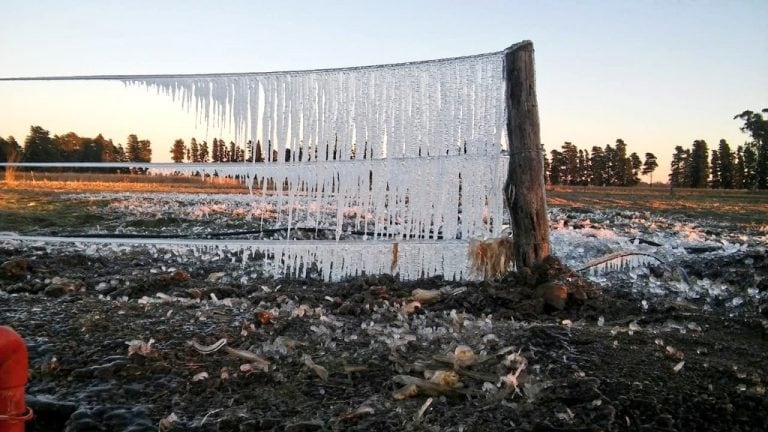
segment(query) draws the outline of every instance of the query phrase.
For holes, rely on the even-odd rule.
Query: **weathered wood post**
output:
[[[534,49],[531,41],[524,41],[506,48],[504,56],[504,70],[506,85],[505,95],[507,112],[507,129],[509,141],[509,161],[507,178],[504,187],[505,201],[510,214],[516,267],[521,269],[541,260],[550,254],[549,232],[545,190],[543,157],[540,138],[539,119],[535,84]]]

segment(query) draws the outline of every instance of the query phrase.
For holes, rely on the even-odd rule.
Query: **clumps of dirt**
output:
[[[466,283],[433,278],[403,283],[388,275],[360,277],[334,284],[308,279],[267,279],[226,260],[183,262],[149,251],[128,250],[108,259],[100,255],[56,253],[46,249],[7,249],[0,249],[0,262],[27,259],[30,271],[19,278],[0,273],[0,304],[0,323],[11,323],[27,341],[31,366],[28,403],[38,415],[27,431],[143,430],[235,431],[242,430],[601,430],[764,430],[767,401],[765,397],[768,323],[760,314],[731,315],[732,309],[706,309],[697,303],[640,295],[609,278],[602,290],[553,258],[493,281]],[[742,273],[763,265],[762,256],[748,254],[702,260],[701,272],[726,264]],[[43,294],[49,286],[78,286],[50,297]]]
[[[467,284],[465,290],[458,291],[432,307],[449,310],[453,309],[475,314],[484,314],[507,319],[527,320],[536,319],[543,315],[573,316],[586,308],[598,308],[602,300],[602,288],[565,266],[557,257],[550,256],[531,267],[508,273],[499,279]]]
[[[4,262],[0,266],[0,274],[8,278],[20,278],[25,276],[29,274],[31,270],[31,265],[29,260],[25,258],[14,258]]]

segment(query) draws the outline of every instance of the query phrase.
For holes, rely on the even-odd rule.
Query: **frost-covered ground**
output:
[[[690,299],[703,298],[730,299],[735,306],[761,294],[758,286],[762,280],[759,274],[752,280],[733,280],[688,274],[684,269],[686,263],[723,257],[743,257],[743,265],[749,267],[755,260],[744,254],[750,250],[764,250],[768,245],[768,226],[745,229],[717,221],[695,220],[678,216],[667,217],[647,212],[550,208],[552,251],[573,269],[581,269],[594,260],[613,253],[634,252],[647,255],[629,256],[624,260],[628,266],[618,271],[605,271],[601,266],[583,272],[598,283],[620,284],[627,289],[650,295],[672,295]],[[294,232],[291,238],[308,240],[333,238],[335,233],[327,231],[337,222],[335,208],[299,199],[291,207],[274,197],[256,200],[248,195],[173,194],[109,194],[69,195],[66,199],[90,199],[110,202],[97,210],[108,215],[121,215],[117,225],[97,227],[90,232],[128,234],[155,233],[205,236],[229,229],[245,232],[263,230],[267,232],[236,237],[277,240],[284,239],[288,232],[274,228],[287,228],[289,215]],[[342,239],[362,238],[366,229],[366,218],[358,209],[350,208],[345,212]],[[212,248],[212,252],[197,251],[198,259],[224,258],[237,261],[242,253],[234,246],[234,252]],[[244,268],[231,276],[246,283],[252,270]],[[158,226],[148,228],[145,224],[131,226],[131,222],[159,220]],[[654,273],[643,263],[658,268]]]
[[[606,271],[606,266],[597,266],[583,272],[598,283],[620,284],[627,289],[650,295],[672,295],[690,299],[700,298],[731,299],[734,305],[761,295],[758,286],[762,280],[759,274],[752,280],[733,280],[688,274],[684,269],[686,262],[724,257],[744,256],[742,265],[751,266],[753,259],[744,253],[750,250],[764,250],[768,244],[768,226],[739,229],[722,222],[694,220],[677,216],[666,217],[647,212],[550,208],[552,251],[572,269],[580,269],[597,259],[614,253],[637,253],[607,264],[627,264],[618,271]],[[216,238],[217,233],[228,235],[203,247],[176,246],[165,248],[161,244],[149,246],[153,255],[171,257],[179,264],[191,259],[206,261],[222,259],[247,264],[232,272],[232,279],[244,283],[266,271],[279,272],[282,267],[260,260],[263,256],[247,247],[232,244],[226,239],[283,240],[289,235],[288,226],[292,228],[291,239],[308,241],[333,239],[338,215],[334,207],[298,197],[289,205],[276,195],[258,198],[244,194],[99,193],[62,196],[67,200],[88,200],[105,203],[90,210],[108,218],[106,223],[73,228],[67,235],[97,235],[109,238],[109,234],[168,237]],[[372,223],[359,208],[348,208],[343,214],[343,231],[338,233],[341,240],[362,239],[372,230]],[[131,246],[106,244],[92,245],[46,245],[46,247],[73,249],[84,247],[88,253],[108,254],[127,250]],[[456,248],[462,245],[450,244],[444,248]]]
[[[652,272],[648,266],[639,265],[623,271],[585,272],[593,280],[602,284],[617,284],[650,297],[657,295],[671,295],[687,299],[730,299],[734,307],[744,302],[768,294],[757,289],[761,283],[765,284],[760,274],[751,279],[734,280],[720,277],[714,280],[698,271],[689,275],[685,268],[699,262],[706,262],[721,259],[735,259],[748,268],[754,264],[754,258],[750,257],[749,251],[764,251],[768,245],[768,227],[759,227],[748,232],[713,222],[673,219],[657,216],[649,212],[640,213],[617,210],[603,210],[576,213],[555,208],[549,212],[552,223],[551,239],[554,252],[574,269],[582,268],[591,261],[609,254],[623,252],[635,252],[652,255],[660,260],[644,259],[657,270]]]
[[[680,430],[766,430],[768,345],[768,262],[766,229],[621,210],[580,210],[550,209],[553,251],[574,270],[610,253],[635,252],[654,256],[646,266],[587,274],[603,286],[604,297],[569,301],[562,311],[546,306],[533,288],[548,271],[512,277],[490,283],[428,279],[405,282],[387,276],[354,278],[334,283],[305,278],[275,279],[261,256],[244,261],[242,248],[164,246],[162,237],[153,245],[66,243],[3,241],[0,245],[0,323],[12,324],[28,341],[31,363],[30,404],[39,414],[28,431],[157,430],[163,419],[182,431],[279,430]],[[63,234],[212,234],[225,228],[246,231],[263,218],[247,196],[191,196],[148,194],[69,196],[73,200],[91,199],[100,203],[83,209],[105,216],[90,224],[68,228]],[[462,387],[420,390],[409,398],[403,384],[439,373],[450,378],[455,370]],[[212,346],[222,339],[235,351],[199,352],[189,342]],[[455,358],[467,346],[482,362],[462,366]],[[276,231],[234,238],[270,241],[283,239]],[[423,300],[415,289],[429,290],[438,300]],[[24,234],[53,234],[32,225]]]

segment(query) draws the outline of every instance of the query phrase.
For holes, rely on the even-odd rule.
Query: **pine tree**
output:
[[[747,189],[758,189],[758,160],[756,146],[753,142],[746,144],[743,150],[743,163],[744,167],[743,176],[743,187]]]
[[[690,187],[697,188],[706,188],[708,183],[709,173],[709,158],[707,145],[704,140],[695,140],[690,155]]]
[[[221,157],[219,143],[217,138],[214,138],[211,145],[211,162],[212,162],[216,163],[221,162]]]
[[[148,140],[139,140],[139,162],[147,163],[151,162],[152,155],[151,142]]]
[[[257,140],[255,148],[255,162],[264,162],[264,155],[262,149],[260,140]]]
[[[630,180],[631,170],[630,163],[627,157],[627,144],[621,139],[617,139],[615,145],[616,143],[615,151],[612,155],[613,159],[612,164],[615,170],[613,176],[613,184],[617,186],[626,186],[630,184]]]
[[[562,177],[561,181],[563,184],[574,185],[578,183],[579,176],[578,161],[578,151],[575,145],[570,142],[566,142],[562,145],[563,169]]]
[[[755,161],[754,165],[755,175],[755,182],[754,187],[758,189],[768,189],[768,118],[764,118],[763,113],[768,113],[768,107],[760,113],[749,111],[745,111],[733,118],[744,120],[744,124],[740,129],[744,132],[750,133],[752,141],[748,143],[747,148],[751,147],[755,155]],[[746,152],[745,154],[745,164],[746,162]]]
[[[604,149],[604,157],[605,163],[604,176],[604,180],[606,185],[618,185],[618,156],[616,150],[609,144],[607,144]]]
[[[29,135],[26,137],[24,145],[24,153],[21,162],[57,162],[61,161],[61,156],[54,146],[54,143],[48,131],[39,126],[31,126]]]
[[[736,162],[734,166],[734,189],[741,189],[745,188],[745,167],[743,153],[743,147],[738,145],[735,158]]]
[[[734,170],[735,170],[734,163],[734,155],[731,150],[729,144],[723,139],[721,139],[718,148],[720,168],[719,166],[720,182],[723,189],[731,189],[735,187]]]
[[[643,164],[642,171],[642,175],[649,175],[649,186],[652,187],[653,183],[652,177],[652,173],[655,171],[658,166],[657,157],[652,153],[645,153],[645,160]]]
[[[130,134],[128,137],[125,148],[126,157],[128,162],[137,162],[139,159],[140,151],[140,147],[138,137],[134,134]]]
[[[193,137],[190,141],[190,146],[189,150],[190,156],[188,159],[190,162],[197,163],[201,162],[200,157],[200,149],[198,144],[196,140],[197,139]]]
[[[671,163],[670,168],[669,180],[671,187],[684,187],[688,186],[686,175],[687,167],[687,156],[685,151],[682,146],[676,146]]]
[[[565,157],[560,151],[556,150],[551,150],[550,175],[550,181],[552,185],[558,185],[562,183],[565,179]]]
[[[722,187],[721,176],[721,164],[720,155],[718,150],[713,150],[710,162],[710,181],[709,181],[711,189],[718,189]]]
[[[200,144],[199,155],[199,162],[204,163],[208,163],[209,161],[209,154],[210,156],[208,144],[205,140]]]
[[[642,162],[638,154],[634,152],[629,155],[628,161],[629,159],[628,167],[629,171],[628,178],[628,182],[627,186],[634,186],[640,183],[639,175],[640,170],[642,167]]]
[[[226,144],[223,139],[219,139],[219,150],[220,162],[228,162],[230,158],[227,149],[228,148]]]
[[[235,143],[234,141],[230,141],[229,147],[228,156],[227,160],[230,162],[239,162],[239,154],[238,147]]]
[[[70,132],[63,135],[55,135],[53,139],[54,147],[60,156],[60,160],[64,162],[77,162],[81,160],[84,140],[75,133],[74,132]]]
[[[0,137],[0,163],[13,162],[17,162],[22,159],[23,155],[22,153],[23,151],[13,136],[9,136],[7,140]]]
[[[579,149],[578,154],[578,184],[584,186],[588,186],[591,182],[591,170],[589,164],[590,160],[589,151]]]
[[[593,146],[592,150],[592,154],[590,158],[590,162],[591,178],[592,184],[599,186],[606,186],[606,167],[605,154],[602,148],[598,146]]]
[[[184,141],[181,139],[176,139],[170,151],[174,163],[183,163],[186,155],[187,151]]]

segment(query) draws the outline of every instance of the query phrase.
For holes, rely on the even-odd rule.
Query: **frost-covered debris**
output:
[[[156,341],[152,337],[147,342],[138,339],[125,342],[128,346],[128,357],[134,354],[138,354],[145,357],[153,355],[153,351],[152,344]]]
[[[764,250],[768,244],[768,236],[760,232],[747,236],[741,231],[712,229],[707,225],[651,215],[646,212],[637,212],[598,210],[574,214],[564,209],[550,208],[552,250],[572,268],[581,268],[596,263],[609,271],[612,265],[618,271],[608,272],[590,272],[588,277],[605,286],[622,285],[638,292],[659,296],[669,295],[689,299],[734,299],[729,304],[738,307],[742,298],[734,289],[739,286],[725,280],[691,276],[684,268],[699,260],[722,256],[741,256],[749,250]]]
[[[22,238],[28,241],[39,242],[47,248],[53,248],[55,243],[71,243],[70,250],[85,249],[88,255],[112,256],[116,253],[127,253],[132,247],[147,248],[156,257],[183,263],[222,261],[240,265],[238,281],[246,270],[255,268],[275,276],[302,277],[318,277],[331,282],[352,276],[379,274],[394,272],[404,279],[415,279],[437,275],[456,280],[469,278],[466,250],[466,242],[458,240],[450,241],[398,241],[398,252],[401,257],[394,269],[392,265],[393,242],[364,241],[349,243],[330,241],[308,241],[294,242],[239,240],[220,241],[214,240],[102,238],[24,237],[14,237],[14,241]]]

